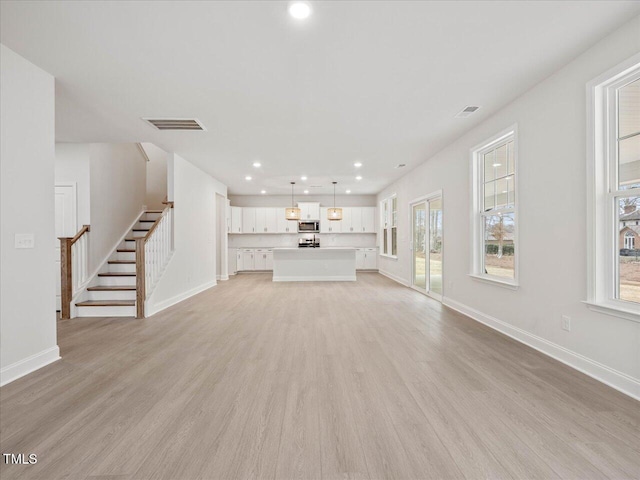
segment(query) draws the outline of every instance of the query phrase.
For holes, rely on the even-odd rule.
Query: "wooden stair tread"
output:
[[[112,276],[136,276],[135,272],[106,272],[104,273],[99,273],[98,275],[99,277]]]
[[[110,264],[134,264],[137,262],[134,260],[111,260],[107,262]]]
[[[137,232],[148,231],[151,229],[143,228],[133,228],[132,231]]]
[[[135,291],[137,287],[133,286],[95,286],[87,288],[88,291]]]
[[[135,241],[136,237],[132,237],[129,237],[125,238],[125,241]],[[143,238],[141,237],[137,237],[138,238]]]
[[[88,307],[111,306],[135,306],[135,300],[94,300],[90,301],[85,301],[74,304],[79,307]]]
[[[140,223],[144,222],[147,223],[154,223],[158,220],[144,219],[139,220]]]
[[[164,211],[162,210],[147,210],[143,213],[161,213]]]
[[[122,253],[134,253],[137,251],[134,249],[117,249],[117,252]]]

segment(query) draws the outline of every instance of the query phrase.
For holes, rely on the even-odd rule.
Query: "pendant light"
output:
[[[295,207],[294,200],[294,188],[295,182],[289,182],[291,183],[292,193],[292,207],[290,208],[286,208],[285,211],[286,219],[289,220],[300,220],[300,214],[301,210],[299,208]]]
[[[332,182],[334,187],[334,204],[333,208],[328,208],[327,211],[328,220],[333,221],[338,221],[342,220],[343,213],[342,212],[342,208],[336,208],[335,203],[335,191],[337,182],[333,181],[335,182]]]

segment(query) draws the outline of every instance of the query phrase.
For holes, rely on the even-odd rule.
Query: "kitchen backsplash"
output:
[[[228,236],[228,248],[234,248],[265,247],[297,247],[299,238],[312,237],[314,234],[307,234],[297,233],[294,234],[249,235],[251,234],[235,235],[232,234]],[[320,238],[320,243],[321,247],[376,247],[376,234],[370,233],[368,234],[315,234],[316,238]]]

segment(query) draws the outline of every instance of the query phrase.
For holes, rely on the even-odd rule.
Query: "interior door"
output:
[[[77,232],[76,205],[76,192],[75,185],[56,185],[55,188],[55,248],[56,253],[55,258],[56,304],[56,310],[60,310],[61,306],[61,275],[60,252],[60,237],[73,237]]]
[[[443,219],[442,198],[441,194],[437,194],[411,204],[412,246],[412,287],[441,301],[443,290]]]

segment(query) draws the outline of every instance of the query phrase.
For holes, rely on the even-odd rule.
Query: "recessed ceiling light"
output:
[[[257,168],[261,167],[261,163],[257,161],[253,163],[253,167]]]
[[[362,163],[360,162],[355,162],[354,165],[354,167],[358,168],[362,166]]]
[[[304,190],[304,194],[308,194],[309,192],[309,190]]]
[[[307,176],[301,176],[301,180],[304,181],[308,180],[307,179]]]
[[[252,178],[251,176],[245,176],[245,180],[249,181],[253,179]]]
[[[498,167],[502,165],[501,163],[495,163],[491,166],[496,167]]]
[[[303,20],[309,17],[312,13],[311,6],[306,2],[299,1],[295,1],[290,3],[288,9],[289,14],[294,18],[298,20]]]
[[[350,194],[351,192],[351,190],[346,190],[346,194]]]
[[[261,190],[261,194],[266,194],[267,193],[266,190]]]
[[[356,176],[356,180],[362,180],[362,176]]]

